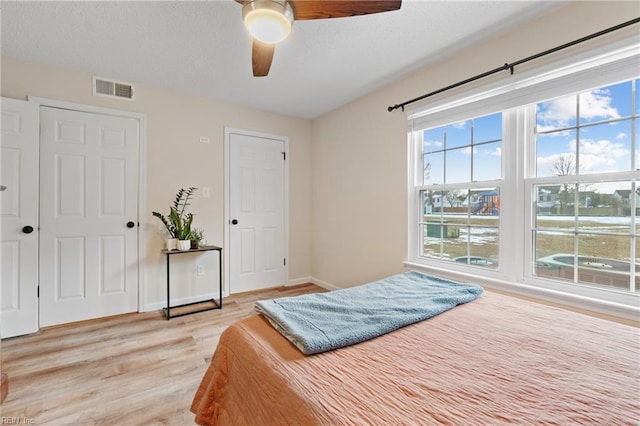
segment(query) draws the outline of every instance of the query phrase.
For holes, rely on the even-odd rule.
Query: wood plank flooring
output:
[[[147,425],[151,424],[184,425],[193,424],[193,416],[189,410],[192,398],[210,360],[221,333],[230,324],[253,313],[253,306],[256,300],[325,291],[311,283],[298,286],[280,288],[231,296],[223,301],[223,309],[204,312],[166,320],[160,311],[119,316],[45,329],[36,334],[3,340],[1,344],[1,370],[9,375],[9,394],[0,408],[1,419],[17,417],[21,424],[30,423],[40,425]]]

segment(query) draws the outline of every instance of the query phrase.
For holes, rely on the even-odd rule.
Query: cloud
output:
[[[580,143],[580,173],[598,173],[627,170],[630,153],[629,148],[622,143],[618,143],[603,139],[599,140],[587,139],[582,139]],[[575,139],[568,142],[568,151],[563,153],[556,153],[546,156],[537,158],[537,163],[538,169],[544,176],[548,171],[555,175],[554,169],[554,165],[561,156],[574,156]]]
[[[549,130],[570,126],[575,122],[576,116],[576,110],[578,101],[575,95],[565,97],[556,99],[538,104],[537,108],[538,126],[538,131]],[[597,89],[579,95],[579,109],[581,118],[591,121],[595,119],[605,120],[619,118],[620,114],[615,107],[611,105],[612,99],[609,95],[609,90],[603,89]]]
[[[608,140],[591,140],[583,139],[580,144],[580,156],[581,172],[595,171],[600,172],[628,170],[629,162],[630,150],[621,143],[614,143]]]
[[[423,141],[423,146],[434,147],[439,147],[443,146],[443,142],[439,141]]]
[[[609,90],[603,89],[599,89],[584,93],[579,95],[580,116],[585,119],[594,119],[598,118],[605,119],[613,119],[620,118],[620,115],[615,107],[611,105],[612,98],[609,95]]]
[[[465,128],[468,121],[462,121],[460,122],[459,122],[451,124],[449,125],[457,129],[463,129]]]
[[[469,155],[471,154],[471,150],[472,148],[470,146],[468,147],[463,148],[459,151],[463,154]],[[473,154],[477,154],[477,152],[478,152],[476,148],[473,148]]]
[[[493,151],[490,151],[489,154],[491,155],[500,157],[502,154],[502,148],[500,147],[495,147],[497,148]]]
[[[597,140],[582,139],[580,145],[580,151],[581,155],[590,155],[613,158],[621,158],[629,155],[629,150],[623,143],[614,143],[608,140]]]
[[[625,139],[628,135],[626,133],[622,132],[621,132],[617,134],[616,137],[617,140]]]

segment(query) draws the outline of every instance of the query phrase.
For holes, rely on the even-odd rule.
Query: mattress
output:
[[[638,425],[640,417],[640,334],[637,328],[486,291],[480,298],[434,317],[362,343],[306,357],[258,314],[233,324],[223,332],[210,364],[195,395],[191,409],[198,424],[225,425],[342,425],[530,424],[564,425],[577,424]]]

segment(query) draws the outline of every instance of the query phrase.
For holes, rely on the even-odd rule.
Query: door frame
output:
[[[283,197],[284,203],[283,209],[284,251],[284,256],[287,261],[284,266],[285,282],[285,286],[288,282],[289,260],[289,167],[290,162],[289,147],[289,138],[285,136],[240,129],[224,126],[224,159],[225,163],[224,172],[225,188],[224,192],[225,202],[224,219],[224,246],[229,254],[228,249],[230,245],[230,194],[230,135],[233,134],[277,140],[283,142],[286,161],[284,161]],[[230,296],[230,260],[228,254],[224,258],[224,265],[225,271],[223,291],[225,297]]]
[[[27,100],[36,104],[40,107],[49,107],[104,115],[134,119],[138,121],[139,128],[138,139],[138,215],[137,219],[138,225],[137,229],[138,243],[137,257],[138,269],[138,293],[137,297],[138,301],[138,312],[145,312],[144,308],[147,297],[146,272],[146,268],[142,265],[140,261],[147,258],[147,239],[148,225],[146,221],[140,219],[147,218],[146,195],[147,191],[146,174],[147,119],[146,114],[109,108],[32,96],[28,96]]]

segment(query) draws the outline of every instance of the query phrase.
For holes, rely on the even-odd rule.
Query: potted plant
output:
[[[198,248],[204,245],[205,245],[204,238],[204,232],[202,229],[198,228],[192,228],[191,233],[191,248],[194,249]]]
[[[187,189],[181,188],[177,193],[172,206],[170,207],[170,211],[168,217],[158,212],[152,212],[153,216],[159,218],[165,226],[169,236],[167,240],[167,250],[174,250],[178,248],[182,250],[186,250],[190,249],[191,227],[193,220],[193,214],[185,212],[193,193],[197,188],[191,187]]]

